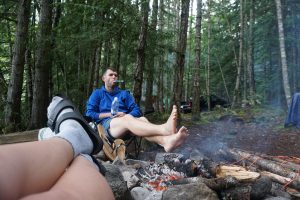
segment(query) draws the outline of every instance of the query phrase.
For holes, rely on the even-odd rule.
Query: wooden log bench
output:
[[[18,132],[1,135],[0,136],[0,145],[4,144],[8,144],[24,142],[35,141],[38,139],[38,129],[34,130],[26,131],[22,132]]]

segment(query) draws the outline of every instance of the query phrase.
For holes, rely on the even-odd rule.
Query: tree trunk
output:
[[[57,30],[59,23],[62,11],[61,4],[61,0],[56,0],[55,4],[56,6],[54,10],[55,10],[53,18],[53,22],[52,29],[53,29],[52,34],[52,45],[51,43],[52,49],[57,49],[56,46],[56,42]],[[54,69],[50,68],[49,71],[49,96],[51,96],[53,95],[54,87],[54,83],[52,69],[54,72]],[[53,51],[53,54],[59,54],[59,52],[55,53]]]
[[[34,84],[33,93],[33,97],[32,114],[30,126],[32,128],[39,128],[45,126],[47,121],[47,107],[49,103],[49,69],[51,69],[52,63],[51,39],[52,25],[52,8],[53,0],[42,0],[41,2],[40,23],[40,27],[38,39],[38,43],[39,45],[37,49],[37,60],[35,72]]]
[[[32,67],[33,69],[31,58],[31,54],[30,50],[27,49],[26,52],[25,63],[27,67],[26,72],[26,77],[27,82],[26,84],[27,94],[27,98],[26,100],[29,113],[28,119],[32,118],[31,117],[32,104],[33,94],[33,88]]]
[[[148,20],[149,4],[149,0],[145,0],[142,4],[142,10],[141,8],[142,17],[142,21],[139,38],[139,42],[137,52],[137,61],[135,70],[133,95],[137,104],[140,105],[140,102],[142,94],[143,73],[143,72],[145,64],[145,53],[146,43],[148,24]]]
[[[192,87],[191,86],[192,84],[190,83],[194,80],[191,79],[191,65],[192,47],[192,34],[193,36],[192,30],[193,32],[192,26],[193,22],[193,18],[191,17],[189,20],[189,38],[188,44],[189,44],[187,52],[190,52],[188,53],[187,64],[187,73],[185,73],[185,87],[184,100],[186,101],[190,101]],[[191,0],[190,5],[190,12],[192,15],[193,9],[193,0]]]
[[[245,37],[243,43],[244,41],[243,54],[243,59],[242,64],[243,68],[243,91],[243,95],[242,102],[246,102],[247,100],[247,89],[248,91],[247,87],[248,77],[247,78],[248,72],[247,74],[248,68],[247,70],[248,64],[248,56],[247,51],[248,47],[248,43],[250,43],[245,40],[249,38]],[[248,21],[248,17],[246,13],[244,16],[244,28],[243,32],[244,34],[248,32],[248,25],[247,27]],[[245,2],[245,6],[247,9],[247,5]]]
[[[100,43],[100,44],[97,48],[95,58],[95,65],[94,80],[93,89],[97,89],[95,88],[99,87],[100,73],[100,69],[101,55],[102,47],[102,43]]]
[[[195,44],[195,60],[193,72],[193,95],[192,116],[192,120],[199,120],[200,118],[200,76],[201,56],[201,32],[202,12],[202,0],[197,0],[197,6],[196,25]]]
[[[86,96],[88,99],[89,97],[90,96],[93,89],[94,78],[95,72],[96,60],[98,48],[96,47],[93,52],[90,56],[90,61],[88,73],[88,84]]]
[[[234,91],[233,99],[232,103],[232,107],[235,107],[238,102],[237,102],[240,97],[240,89],[241,73],[243,57],[243,42],[244,36],[243,32],[244,28],[243,21],[243,0],[240,0],[240,33],[239,44],[240,42],[239,51],[239,57],[237,70],[236,81]]]
[[[99,39],[96,52],[95,61],[95,67],[94,80],[93,89],[99,87],[99,83],[101,79],[100,71],[100,67],[102,58],[102,54],[103,38]],[[98,20],[99,26],[102,30],[104,26],[104,22],[105,14],[103,11],[100,11],[96,13],[96,15]]]
[[[188,0],[182,0],[181,11],[181,17],[180,26],[179,37],[177,42],[176,53],[176,61],[174,67],[175,70],[174,79],[173,100],[172,100],[177,107],[180,108],[180,104],[182,96],[182,92],[183,82],[185,54],[187,39],[188,18],[189,16],[189,5],[190,1]]]
[[[166,55],[165,50],[162,50],[160,54],[158,56],[158,75],[156,81],[157,79],[157,91],[155,103],[155,109],[159,111],[159,112],[163,112],[164,110],[164,104],[163,106],[164,98],[164,82],[163,75],[166,68],[165,65],[164,60]],[[159,5],[159,18],[158,27],[160,35],[163,35],[164,21],[165,4],[164,0],[160,0]],[[161,40],[158,45],[164,46],[165,45],[165,41],[163,40]],[[171,21],[169,15],[168,17],[168,29],[170,24],[169,23]],[[167,4],[169,9],[170,9],[170,4]]]
[[[283,81],[283,85],[286,103],[286,106],[289,107],[291,98],[290,89],[289,79],[288,74],[288,68],[286,59],[285,40],[284,34],[282,17],[281,4],[281,0],[275,0],[277,12],[278,24],[279,39],[280,47],[281,63],[282,75]]]
[[[122,39],[123,36],[122,33],[123,35],[122,30],[123,32],[122,28],[121,28],[118,33],[117,39],[116,44],[117,42],[116,53],[116,58],[114,63],[114,67],[119,75],[120,72],[120,65],[121,55]]]
[[[111,67],[110,65],[110,61],[111,45],[111,39],[109,39],[105,41],[104,47],[104,51],[103,64],[102,66],[105,68]]]
[[[153,109],[153,97],[152,99],[153,93],[153,85],[155,69],[155,60],[156,54],[157,54],[155,50],[156,49],[157,41],[156,43],[157,37],[157,33],[156,28],[157,24],[158,8],[158,0],[154,0],[152,6],[152,21],[150,27],[151,30],[153,35],[151,38],[149,46],[150,46],[149,55],[149,60],[147,70],[146,90],[145,108],[145,112],[154,110]]]
[[[13,130],[21,121],[21,99],[23,79],[25,59],[25,55],[26,47],[28,39],[28,30],[30,11],[30,6],[31,0],[19,0],[19,9],[17,19],[16,36],[13,51],[13,55],[11,76],[7,93],[7,102],[5,110],[5,125]]]
[[[211,2],[212,1],[208,0],[207,4],[208,8],[208,33],[207,50],[207,59],[206,76],[206,87],[207,101],[208,111],[212,110],[211,109],[210,92],[210,46],[211,28],[211,17],[210,13],[211,7]]]
[[[253,104],[255,99],[255,81],[254,74],[253,55],[253,33],[254,15],[254,11],[253,13],[254,7],[254,0],[250,0],[249,4],[250,4],[249,25],[249,39],[248,37],[249,42],[248,47],[248,67],[247,67],[249,82],[249,88],[250,102],[251,100]]]

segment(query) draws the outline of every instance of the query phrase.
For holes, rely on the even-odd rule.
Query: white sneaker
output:
[[[40,129],[38,135],[38,140],[40,141],[48,139],[53,137],[55,134],[49,127],[45,127],[45,128]]]

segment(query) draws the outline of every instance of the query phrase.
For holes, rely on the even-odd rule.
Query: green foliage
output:
[[[119,77],[125,80],[127,90],[132,90],[136,63],[136,57],[141,20],[139,5],[135,5],[134,1],[123,1],[95,0],[89,1],[69,0],[60,2],[55,0],[53,13],[60,7],[61,13],[57,26],[53,25],[53,59],[51,72],[53,85],[53,93],[62,92],[67,94],[83,111],[87,96],[87,87],[91,68],[94,64],[95,50],[101,46],[100,75],[102,70],[110,65],[115,65],[118,61],[118,53],[120,49],[120,68],[126,68],[126,77]],[[227,99],[220,66],[231,98],[232,98],[236,78],[240,31],[240,8],[239,1],[223,0],[213,0],[211,6],[210,73],[210,92]],[[280,105],[283,92],[282,87],[276,10],[274,1],[263,0],[255,2],[254,13],[255,17],[254,30],[254,69],[256,85],[256,93],[253,101],[261,102],[265,104],[275,104]],[[174,66],[178,28],[178,5],[181,1],[169,0],[165,2],[163,13],[163,30],[157,31],[159,26],[159,18],[156,29],[148,29],[148,45],[146,49],[146,64],[154,58],[154,64],[157,69],[158,58],[163,54],[163,69],[154,71],[155,83],[155,89],[157,87],[159,72],[163,72],[164,76],[163,88],[164,92],[164,101],[167,107],[170,101],[173,87]],[[8,83],[10,78],[12,51],[15,36],[17,12],[17,1],[5,1],[0,7],[0,12],[8,15],[0,15],[0,33],[1,37],[0,54],[0,109],[4,110]],[[286,37],[286,47],[290,75],[295,75],[290,81],[294,83],[293,92],[300,90],[300,73],[297,67],[299,63],[299,53],[300,41],[298,36],[300,31],[300,2],[288,0],[283,3],[284,25]],[[191,15],[192,26],[188,36],[184,80],[187,96],[191,96],[192,80],[192,70],[194,66],[195,52],[195,27],[196,15]],[[205,80],[208,55],[208,18],[207,5],[204,3],[202,21],[200,81],[201,93],[205,95]],[[32,1],[32,11],[29,32],[30,38],[27,46],[31,53],[31,66],[33,70],[36,60],[36,50],[39,45],[36,41],[39,23],[39,2]],[[28,77],[24,74],[24,87],[22,97],[22,123],[21,127],[25,127],[30,114],[26,85]],[[211,113],[202,113],[203,118],[200,123],[217,119],[224,112],[231,111],[216,110]],[[246,28],[244,40],[245,44],[244,52],[247,52],[249,35]],[[250,6],[246,4],[244,14],[249,16]],[[153,118],[164,120],[166,116],[159,114]],[[237,114],[243,116],[243,110],[237,111]],[[0,111],[0,119],[4,118],[4,113]],[[249,25],[249,18],[245,24]],[[246,99],[251,105],[250,99]],[[195,1],[193,6],[197,7]],[[154,89],[154,93],[158,91]]]

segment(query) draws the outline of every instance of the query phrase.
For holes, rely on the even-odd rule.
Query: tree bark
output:
[[[88,97],[90,96],[93,89],[94,78],[96,62],[96,57],[98,49],[97,47],[96,47],[93,52],[90,56],[90,61],[88,73],[88,85],[87,89],[86,98],[90,98]]]
[[[185,51],[186,50],[187,36],[188,21],[189,13],[189,5],[190,1],[188,0],[182,0],[181,11],[181,16],[180,27],[179,36],[176,49],[176,62],[174,66],[175,71],[174,78],[174,82],[173,97],[172,101],[179,109],[182,96],[183,79],[184,71]]]
[[[37,62],[35,68],[35,73],[33,93],[33,98],[32,113],[30,127],[33,128],[40,128],[46,125],[47,117],[47,109],[49,102],[49,69],[51,69],[52,63],[51,37],[52,27],[52,8],[53,0],[42,0],[41,3],[40,22],[40,26],[38,40],[39,45],[37,51]]]
[[[282,15],[281,4],[281,0],[275,0],[277,12],[278,24],[279,42],[280,46],[281,64],[282,73],[283,83],[284,93],[286,102],[286,106],[289,107],[290,105],[291,98],[290,89],[289,79],[288,72],[288,68],[286,59],[285,40],[283,26]]]
[[[248,50],[248,66],[247,68],[248,72],[249,84],[249,88],[250,100],[253,102],[255,99],[255,81],[254,74],[253,55],[253,33],[254,15],[254,0],[250,0],[249,2],[250,6],[249,23],[249,36],[248,41],[249,39]]]
[[[142,17],[142,21],[139,38],[139,42],[137,52],[137,59],[135,71],[134,80],[134,84],[133,95],[137,104],[140,105],[140,102],[142,94],[143,73],[143,72],[145,64],[145,53],[146,43],[148,24],[148,20],[149,4],[149,0],[145,0],[142,4],[142,11],[141,9]]]
[[[193,98],[192,113],[192,120],[199,120],[200,118],[200,76],[201,56],[201,32],[202,12],[202,0],[197,0],[197,6],[196,25],[195,44],[195,61],[193,71],[193,95],[192,100]]]
[[[27,67],[26,72],[27,81],[26,85],[27,93],[26,97],[27,97],[26,101],[29,112],[28,120],[29,119],[31,118],[32,103],[33,95],[33,81],[32,74],[33,76],[32,70],[33,66],[32,65],[31,57],[31,53],[29,49],[26,50],[25,63]]]
[[[164,110],[164,81],[163,77],[165,69],[166,69],[164,59],[165,61],[165,54],[166,56],[165,50],[162,50],[160,54],[158,56],[158,75],[156,81],[157,79],[157,92],[155,104],[155,109],[159,111],[159,112],[163,112]],[[165,4],[164,0],[160,0],[159,5],[159,18],[158,27],[160,35],[162,35],[164,31],[164,14]],[[159,43],[160,46],[164,46],[166,41],[162,40]],[[168,21],[170,23],[169,16],[168,17]],[[170,24],[168,22],[168,27],[168,29]]]
[[[191,17],[189,20],[189,25],[188,31],[189,29],[188,45],[189,43],[187,52],[189,52],[188,55],[186,63],[187,68],[187,72],[185,74],[185,83],[184,100],[186,101],[190,101],[191,96],[191,92],[193,88],[192,85],[192,81],[193,81],[191,77],[192,76],[191,72],[192,74],[191,70],[193,70],[191,66],[192,48],[193,38],[192,40],[193,31],[192,26],[193,22],[193,18]],[[190,12],[192,15],[193,11],[193,0],[190,0]]]
[[[243,43],[244,37],[243,30],[244,32],[243,13],[243,0],[240,0],[240,33],[239,44],[240,42],[239,51],[239,57],[237,70],[236,81],[234,91],[233,99],[232,103],[232,107],[235,107],[238,102],[237,102],[240,96],[240,87],[241,75],[243,56]]]
[[[156,28],[157,24],[158,8],[158,0],[154,0],[152,6],[152,19],[150,27],[153,36],[149,38],[150,40],[149,59],[147,68],[146,72],[147,72],[146,85],[146,89],[145,108],[145,112],[154,110],[153,109],[153,87],[155,68],[155,60],[157,53],[155,50],[157,45],[157,32]]]
[[[95,88],[99,87],[100,73],[100,65],[101,59],[102,45],[102,41],[97,48],[95,58],[95,67],[94,78],[93,89],[97,89]]]
[[[6,127],[9,127],[10,131],[15,129],[17,124],[18,126],[21,121],[21,100],[23,79],[25,59],[25,55],[26,47],[28,40],[28,30],[30,11],[30,6],[31,0],[19,0],[19,9],[17,19],[16,36],[13,51],[12,67],[11,76],[7,93],[7,102],[5,110],[5,123]]]
[[[210,14],[211,6],[211,0],[209,0],[207,1],[208,11],[208,30],[207,53],[207,58],[206,75],[206,92],[207,98],[206,96],[207,101],[208,111],[212,110],[211,109],[210,92],[210,46],[211,28],[211,12]]]

